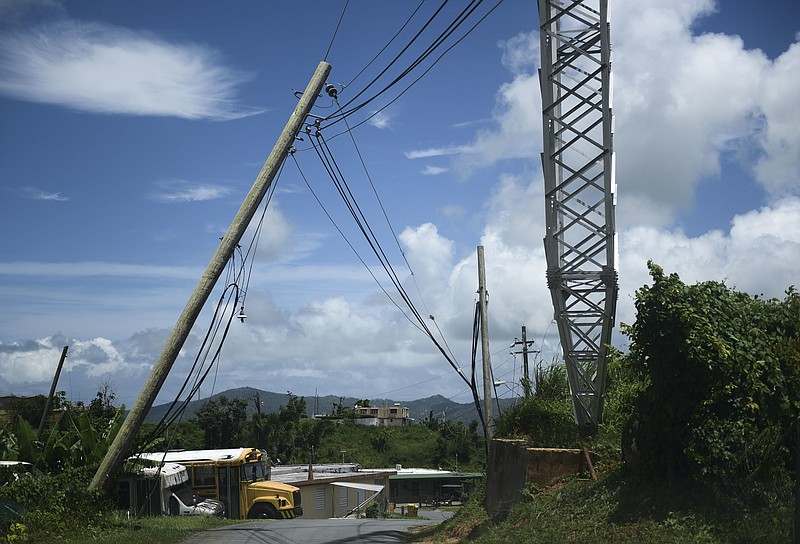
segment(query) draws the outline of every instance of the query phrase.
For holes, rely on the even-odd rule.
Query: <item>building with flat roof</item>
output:
[[[421,505],[460,504],[474,491],[476,482],[486,476],[482,473],[472,472],[458,472],[419,468],[412,468],[404,469],[398,466],[395,473],[389,477],[389,485],[390,489],[389,498],[390,502],[396,504],[416,504]]]
[[[355,422],[361,425],[384,426],[404,426],[412,423],[413,419],[409,415],[409,408],[396,403],[391,406],[380,407],[374,406],[363,406],[357,405],[354,407],[355,417]]]
[[[296,486],[300,489],[305,518],[317,519],[356,516],[363,516],[369,503],[376,503],[381,514],[388,508],[388,498],[389,478],[397,471],[389,469],[362,469],[359,464],[349,463],[341,464],[320,464],[273,466],[271,470],[271,480]]]

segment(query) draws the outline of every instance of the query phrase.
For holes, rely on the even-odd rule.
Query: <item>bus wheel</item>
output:
[[[278,519],[278,515],[276,509],[270,504],[255,504],[251,509],[248,516],[249,519]]]

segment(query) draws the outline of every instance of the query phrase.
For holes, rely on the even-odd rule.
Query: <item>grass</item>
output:
[[[414,542],[449,544],[464,542],[483,544],[514,542],[539,543],[565,542],[570,543],[630,543],[653,544],[689,542],[703,544],[790,543],[793,506],[790,501],[744,503],[720,490],[696,484],[679,485],[675,484],[645,485],[627,481],[617,467],[601,475],[597,482],[573,479],[528,495],[527,499],[513,508],[503,520],[491,520],[479,502],[468,504],[451,519],[438,526],[425,529],[414,536]]]

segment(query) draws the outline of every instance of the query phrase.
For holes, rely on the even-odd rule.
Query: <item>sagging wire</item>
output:
[[[415,306],[390,262],[357,202],[353,194],[321,133],[317,122],[316,129],[312,134],[311,126],[307,126],[306,132],[310,137],[313,146],[322,164],[356,223],[359,229],[403,301],[415,318],[415,324],[401,308],[402,313],[413,325],[424,333],[434,344],[446,360],[473,392],[473,399],[477,401],[476,408],[480,406],[477,394],[477,389],[473,371],[473,380],[468,379],[452,355],[448,345],[448,352],[436,338]],[[387,296],[398,309],[400,305],[392,298],[373,274],[373,277]],[[362,264],[366,264],[352,245],[345,237],[348,244],[358,257]],[[304,177],[304,179],[319,203],[321,203]],[[485,430],[485,423],[479,409],[479,415]],[[337,225],[337,230],[344,236],[341,230]],[[326,215],[330,218],[330,214],[325,211]],[[436,323],[437,330],[441,331]]]
[[[371,228],[331,153],[330,149],[322,136],[321,131],[317,130],[314,136],[317,141],[314,147],[323,165],[337,189],[344,202],[371,249],[404,302],[416,319],[423,331],[434,343],[444,357],[466,382],[469,383],[459,366],[452,359],[435,337],[402,285],[402,283]]]
[[[343,119],[347,128],[347,132],[350,136],[354,148],[377,201],[399,251],[409,271],[417,291],[417,295],[422,303],[424,309],[436,326],[437,330],[451,357],[455,360],[455,356],[447,343],[443,334],[426,304],[413,269],[407,258],[381,199],[356,140],[353,132],[346,117]],[[341,112],[341,106],[339,103],[337,94],[333,93],[332,98]]]
[[[412,279],[417,290],[418,295],[423,307],[439,333],[439,336],[446,347],[449,354],[455,360],[456,358],[445,337],[436,320],[430,312],[424,298],[417,282],[417,277],[406,256],[406,254],[394,229],[382,201],[374,182],[373,182],[365,161],[352,130],[348,122],[346,116],[343,119],[354,148],[368,181],[376,200],[377,200],[387,224],[391,232],[398,250],[403,257],[403,261],[405,262]],[[336,94],[333,94],[332,97],[341,112],[342,107]]]
[[[222,294],[215,310],[211,325],[208,330],[190,371],[175,399],[156,426],[147,436],[139,448],[132,463],[134,468],[145,464],[141,461],[141,456],[162,434],[167,436],[163,454],[158,464],[155,476],[157,480],[165,463],[166,456],[177,434],[177,427],[171,435],[167,431],[175,422],[180,423],[191,400],[197,392],[212,368],[218,368],[218,361],[224,342],[234,318],[235,304],[230,306],[230,294],[226,300],[226,294],[230,289],[237,300],[239,295],[238,286],[233,283],[228,285]],[[208,355],[207,345],[211,347],[222,323],[222,319],[217,319],[222,307],[234,309],[230,313],[224,331],[211,362],[203,372]],[[194,384],[184,400],[179,405],[177,403],[190,381],[193,374],[195,375]],[[137,518],[141,517],[145,508],[149,501],[145,501],[137,514]],[[158,486],[154,486],[150,491],[148,497],[154,493]]]
[[[473,396],[473,400],[476,407],[481,424],[483,428],[486,441],[487,454],[488,456],[488,439],[489,435],[488,424],[484,416],[480,399],[478,394],[476,373],[477,359],[477,350],[479,342],[481,322],[480,313],[480,302],[476,300],[473,323],[473,338],[471,356],[471,380],[469,384]]]
[[[386,86],[359,104],[346,111],[341,111],[352,103],[383,76],[421,35],[441,11],[448,2],[445,0],[442,4],[410,41],[380,73],[358,93],[341,107],[338,114],[319,119],[328,122],[323,128],[334,125],[355,113],[375,100],[401,81],[430,56],[458,29],[484,0],[474,0],[460,13],[456,19],[448,25],[446,32],[440,33],[431,45],[406,68]],[[335,134],[329,139],[335,139],[343,134],[368,122],[398,100],[418,82],[430,72],[442,59],[446,55],[477,28],[504,0],[498,0],[495,4],[470,27],[465,33],[449,46],[417,77],[388,102],[348,129]],[[342,84],[340,88],[345,89],[363,73],[396,37],[411,20],[424,2],[422,0],[407,21],[396,34],[372,60],[347,84]]]
[[[233,283],[227,285],[220,297],[205,336],[188,374],[176,396],[173,402],[152,431],[148,435],[140,449],[144,451],[174,423],[181,420],[189,403],[196,394],[219,358],[223,346],[231,325],[235,317],[236,305],[239,295],[239,288],[237,284]],[[211,350],[221,327],[224,322],[225,327],[211,359],[210,364],[206,365]],[[179,400],[188,387],[188,392],[185,399],[179,402]],[[227,321],[223,320],[226,310],[228,310]],[[230,304],[232,299],[235,304]],[[193,383],[189,386],[194,376]]]
[[[382,291],[392,303],[404,316],[412,325],[424,333],[424,330],[411,320],[400,305],[396,302],[380,282],[377,277],[338,225],[326,208],[309,182],[296,159],[294,153],[290,153],[304,182],[314,198],[334,227],[353,252]]]
[[[348,106],[362,95],[388,71],[414,43],[422,34],[426,29],[442,11],[447,3],[447,0],[445,0],[434,13],[417,32],[412,38],[378,75],[373,78],[364,88],[350,99],[344,106]],[[401,76],[396,77],[392,82],[370,98],[357,107],[358,110],[366,105],[399,81],[402,77],[410,72],[410,68],[407,68],[401,72]],[[420,60],[419,56],[412,65],[416,65]],[[427,51],[432,47],[428,46]]]
[[[280,166],[278,173],[266,196],[262,212],[246,251],[242,251],[241,245],[237,245],[227,266],[225,283],[226,287],[221,294],[205,336],[187,376],[167,411],[152,431],[148,435],[140,449],[144,451],[150,446],[175,423],[180,423],[189,404],[199,392],[201,387],[213,367],[215,371],[211,395],[213,395],[223,346],[234,319],[240,319],[243,323],[245,318],[245,301],[257,249],[266,213],[275,191],[276,186],[285,165],[285,160]],[[225,326],[210,362],[207,367],[209,355],[224,322]],[[186,398],[180,400],[186,391]]]

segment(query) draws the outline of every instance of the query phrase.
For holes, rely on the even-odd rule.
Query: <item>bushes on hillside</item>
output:
[[[630,351],[623,361],[643,388],[634,401],[635,412],[629,428],[630,442],[635,441],[638,451],[637,467],[641,473],[672,478],[737,478],[757,476],[757,472],[781,467],[780,460],[787,462],[786,441],[781,440],[800,413],[800,295],[791,287],[783,300],[766,300],[733,290],[720,282],[706,282],[686,286],[676,274],[667,275],[659,266],[648,262],[654,285],[640,288],[636,296],[637,319],[633,325],[622,328],[631,341]]]

